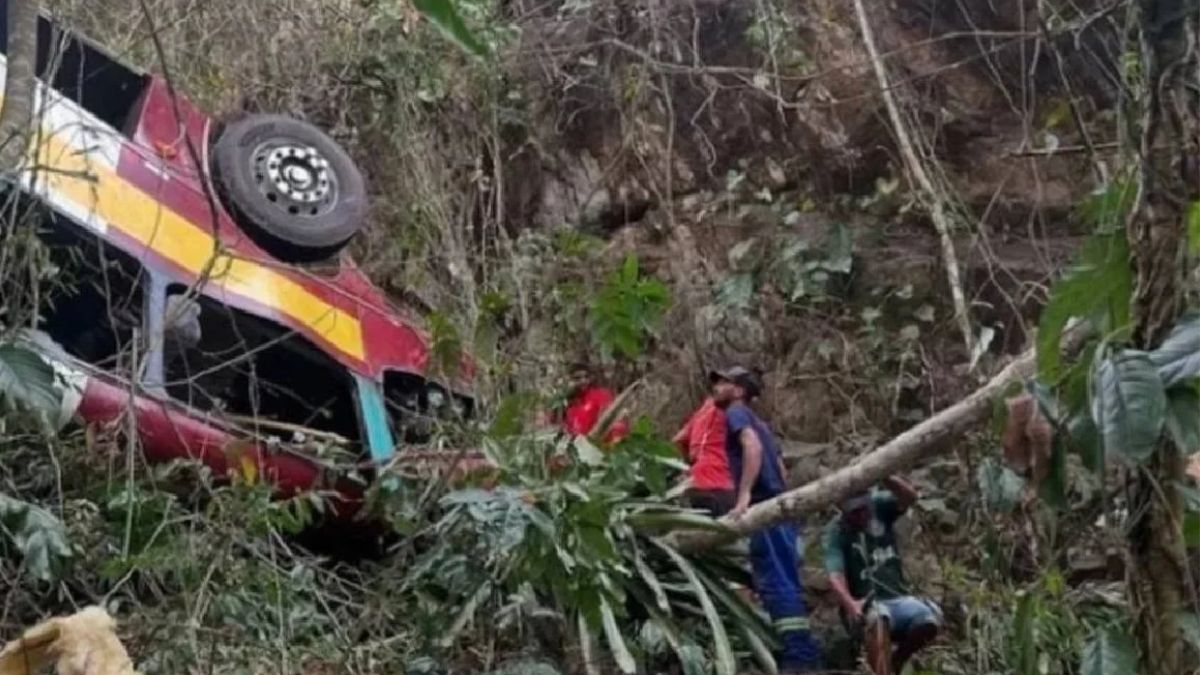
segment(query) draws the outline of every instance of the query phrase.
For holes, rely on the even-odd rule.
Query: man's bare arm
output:
[[[761,469],[763,452],[761,443],[753,428],[747,427],[740,432],[739,437],[743,449],[742,470],[738,493],[738,500],[734,510],[740,513],[749,507],[752,487],[757,479]]]
[[[902,513],[908,510],[919,498],[919,492],[916,487],[906,480],[896,475],[892,475],[883,481],[884,486],[888,488],[896,497],[898,510]]]
[[[849,589],[848,583],[844,574],[839,572],[830,572],[829,577],[830,585],[834,592],[839,605],[852,617],[857,618],[862,613],[862,602],[854,598]]]
[[[686,459],[690,460],[689,446],[689,442],[692,420],[689,419],[687,423],[676,433],[672,440],[677,448]]]

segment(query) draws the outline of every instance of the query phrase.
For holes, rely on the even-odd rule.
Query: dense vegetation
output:
[[[24,213],[10,203],[0,244],[0,399],[34,401],[0,420],[0,637],[47,615],[98,602],[110,608],[143,672],[733,672],[770,667],[771,634],[760,612],[724,582],[745,580],[738,548],[692,551],[666,535],[678,529],[721,527],[676,506],[680,462],[666,438],[701,393],[703,366],[750,358],[770,370],[765,413],[788,440],[795,484],[826,475],[960,399],[1028,347],[1037,349],[1037,376],[1006,392],[1030,391],[1056,433],[1044,480],[1034,485],[1007,466],[999,450],[1007,410],[997,399],[991,427],[975,429],[911,473],[924,492],[905,534],[904,555],[918,586],[946,607],[950,632],[918,659],[920,673],[1114,673],[1196,673],[1200,631],[1192,555],[1200,543],[1200,497],[1183,459],[1200,448],[1200,334],[1194,268],[1200,245],[1197,51],[1200,7],[1191,0],[898,2],[871,15],[880,49],[862,47],[863,19],[848,2],[687,3],[341,0],[55,2],[48,7],[131,61],[165,74],[213,113],[277,110],[318,122],[348,146],[371,180],[373,221],[354,252],[372,278],[424,318],[441,376],[450,374],[464,348],[480,359],[479,420],[440,428],[433,446],[481,448],[500,468],[466,487],[417,477],[397,461],[371,498],[397,535],[366,557],[300,536],[328,507],[318,495],[276,501],[252,471],[225,485],[190,463],[145,466],[126,425],[47,433],[44,414],[56,408],[47,370],[14,340],[58,280]],[[533,424],[534,411],[559,397],[568,363],[586,352],[605,365],[637,421],[632,436],[611,449],[589,439],[566,441]],[[818,631],[834,662],[853,667],[819,569],[818,512],[805,519],[806,581]]]

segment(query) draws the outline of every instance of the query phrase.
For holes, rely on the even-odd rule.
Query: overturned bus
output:
[[[470,415],[473,364],[465,355],[451,378],[432,381],[428,336],[394,306],[342,250],[363,224],[367,196],[362,175],[343,149],[325,133],[302,121],[274,115],[249,115],[217,122],[174,93],[164,78],[128,67],[85,38],[40,17],[34,135],[17,191],[37,214],[35,226],[56,271],[56,283],[40,306],[35,334],[40,354],[55,367],[64,393],[59,423],[112,424],[131,412],[147,461],[200,460],[219,476],[247,461],[285,496],[308,490],[335,489],[353,505],[363,489],[307,447],[322,441],[350,448],[359,471],[393,460],[401,443],[419,444],[429,432],[429,418]],[[0,1],[0,39],[7,35],[6,2]],[[244,453],[232,459],[231,446]]]

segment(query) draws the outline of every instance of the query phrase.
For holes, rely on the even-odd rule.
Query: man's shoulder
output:
[[[739,430],[752,425],[757,419],[753,412],[748,407],[741,403],[734,403],[725,410],[725,417],[728,425],[732,428]]]

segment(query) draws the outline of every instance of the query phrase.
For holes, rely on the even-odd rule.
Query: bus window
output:
[[[45,16],[40,16],[38,22],[36,69],[37,77],[67,99],[73,101],[118,132],[129,134],[133,113],[147,82],[146,76],[132,70],[111,57],[87,39],[67,31],[58,30]],[[7,54],[7,15],[5,9],[7,2],[0,0],[0,54]]]
[[[205,297],[190,300],[197,306],[198,332],[194,340],[169,340],[164,356],[165,389],[170,396],[196,409],[224,416],[244,426],[286,439],[307,429],[334,434],[357,446],[361,437],[353,378],[345,368],[297,333],[272,322],[237,310]],[[182,287],[171,287],[168,297],[178,297]]]
[[[384,396],[395,435],[398,441],[414,444],[427,443],[443,424],[449,421],[461,421],[470,417],[472,411],[470,401],[454,395],[435,383],[431,383],[419,376],[397,371],[388,371],[384,378]]]
[[[71,356],[105,370],[128,374],[131,370],[132,341],[136,331],[142,328],[145,273],[134,258],[94,236],[75,232],[66,227],[51,225],[40,232],[56,272],[45,290],[38,326]]]

